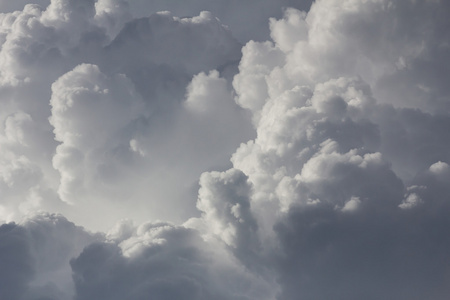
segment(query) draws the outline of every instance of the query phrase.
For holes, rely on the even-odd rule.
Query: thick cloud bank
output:
[[[229,156],[239,144],[252,136],[252,129],[248,117],[234,102],[228,79],[232,76],[240,58],[240,46],[229,30],[208,12],[201,12],[198,16],[180,19],[164,12],[137,19],[132,16],[125,1],[61,1],[52,1],[48,8],[28,3],[23,10],[2,15],[0,66],[2,121],[2,178],[4,198],[0,218],[8,221],[39,209],[61,212],[71,219],[96,229],[106,229],[123,217],[135,218],[141,222],[149,219],[164,219],[179,222],[197,214],[195,206],[198,177],[204,170],[229,167]]]
[[[201,1],[173,2],[128,0],[51,0],[33,4],[0,2],[0,66],[0,221],[0,300],[128,299],[306,299],[447,299],[450,292],[450,217],[450,92],[446,80],[450,75],[450,6],[446,1],[331,0],[303,1]],[[244,29],[241,14],[255,21]]]

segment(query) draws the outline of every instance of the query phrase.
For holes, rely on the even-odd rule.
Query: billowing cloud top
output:
[[[332,0],[302,1],[201,1],[77,0],[0,2],[0,134],[0,300],[185,299],[312,299],[447,299],[450,294],[449,238],[450,218],[450,91],[446,80],[450,75],[450,5],[445,1]]]

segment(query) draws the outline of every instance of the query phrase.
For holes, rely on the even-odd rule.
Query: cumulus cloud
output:
[[[42,299],[90,299],[95,298],[124,299],[146,299],[149,294],[156,299],[170,299],[181,297],[188,299],[260,299],[264,297],[273,299],[272,286],[256,274],[253,274],[237,262],[235,258],[218,244],[205,242],[196,230],[161,222],[157,223],[148,222],[136,227],[130,222],[123,221],[107,234],[93,234],[80,227],[76,226],[60,215],[41,214],[30,217],[18,224],[13,223],[3,224],[0,228],[0,237],[2,269],[0,273],[1,299],[35,300]]]
[[[108,298],[113,299],[143,299],[151,295],[156,299],[172,299],[176,298],[193,299],[259,299],[271,293],[267,284],[256,276],[246,271],[243,267],[236,263],[232,256],[210,244],[206,244],[196,231],[182,227],[178,227],[165,223],[146,223],[132,230],[131,234],[124,239],[117,239],[113,242],[94,243],[84,249],[80,256],[71,261],[77,293],[76,299]]]
[[[71,299],[75,291],[71,271],[68,265],[68,260],[78,255],[85,246],[101,238],[83,230],[59,215],[41,214],[25,220],[19,224],[12,223],[4,224],[0,227],[1,254],[0,258],[3,266],[0,279],[1,291],[0,298],[5,299]]]
[[[27,300],[50,299],[144,299],[150,295],[156,299],[381,299],[446,299],[449,292],[450,267],[447,262],[450,243],[447,232],[450,209],[449,104],[448,76],[449,6],[445,1],[331,0],[303,1],[196,1],[54,0],[9,4],[0,1],[0,67],[0,219],[4,223],[0,228],[0,299]]]
[[[50,121],[54,128],[55,139],[61,143],[56,149],[56,153],[53,159],[53,167],[61,173],[61,182],[58,192],[62,200],[71,203],[78,201],[72,197],[85,198],[84,187],[94,180],[97,174],[89,174],[90,170],[99,170],[104,163],[101,158],[95,156],[95,152],[113,151],[120,146],[121,140],[117,141],[117,135],[140,116],[143,105],[142,99],[137,96],[131,83],[125,76],[117,76],[111,79],[106,77],[97,66],[84,64],[78,66],[72,71],[59,78],[52,86],[52,97],[49,103],[52,107]],[[125,144],[130,139],[125,136]],[[108,150],[104,149],[105,145],[108,145]]]
[[[105,229],[124,216],[144,220],[150,217],[181,221],[196,214],[195,201],[198,177],[206,169],[225,168],[230,154],[240,142],[250,137],[252,130],[246,115],[234,102],[231,89],[227,81],[234,73],[240,57],[240,45],[227,28],[209,12],[199,12],[198,16],[179,18],[167,12],[155,13],[135,19],[130,12],[130,3],[121,0],[83,1],[60,0],[47,3],[27,4],[20,10],[2,14],[2,49],[0,55],[2,90],[3,145],[5,194],[22,175],[25,180],[20,189],[5,198],[1,219],[10,220],[36,209],[62,212],[72,219],[94,228]],[[107,203],[110,207],[109,221],[95,218]],[[210,108],[202,113],[194,109],[204,105]],[[175,203],[184,207],[179,210],[169,209]],[[207,125],[213,121],[219,121],[213,126]]]
[[[249,42],[244,48],[239,70],[233,81],[237,103],[252,113],[257,137],[239,147],[232,157],[233,167],[246,175],[252,191],[248,196],[251,215],[257,220],[259,240],[268,241],[260,251],[266,262],[275,257],[274,269],[278,270],[280,289],[279,299],[329,299],[337,296],[354,299],[372,295],[376,298],[392,295],[396,298],[445,298],[448,267],[437,264],[445,259],[440,249],[448,247],[448,239],[429,241],[431,230],[444,229],[448,213],[447,190],[441,183],[448,176],[446,142],[448,115],[444,107],[423,94],[412,96],[391,85],[386,95],[386,79],[403,77],[405,85],[414,90],[419,84],[412,68],[398,65],[401,57],[412,65],[424,60],[426,55],[440,40],[423,43],[424,31],[412,32],[403,27],[408,21],[404,11],[417,13],[441,10],[441,2],[405,2],[397,5],[384,1],[316,1],[308,13],[289,8],[281,20],[271,19],[271,42]],[[424,18],[417,26],[439,27],[447,20],[443,17],[435,20]],[[393,17],[401,26],[387,25],[382,20]],[[199,204],[204,202],[206,182],[202,182]],[[423,274],[432,269],[438,270],[432,280]],[[436,260],[431,262],[422,251],[428,251]],[[221,184],[228,184],[224,172]],[[221,193],[211,193],[221,200]],[[227,236],[217,234],[227,243]],[[444,91],[441,99],[448,99]]]

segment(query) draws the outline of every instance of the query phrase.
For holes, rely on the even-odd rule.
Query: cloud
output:
[[[232,76],[240,57],[240,45],[228,30],[209,11],[190,18],[177,18],[166,11],[137,19],[131,16],[129,3],[122,1],[75,1],[63,0],[50,2],[48,6],[28,4],[21,11],[2,14],[2,48],[0,56],[2,88],[2,139],[4,163],[5,195],[1,219],[9,221],[36,209],[63,213],[75,221],[91,227],[106,229],[125,215],[143,221],[150,217],[181,221],[196,214],[195,199],[198,177],[204,170],[229,165],[228,159],[230,154],[240,142],[250,137],[252,130],[244,113],[233,101],[232,92],[226,80]],[[195,103],[219,94],[221,110],[211,102],[209,111],[200,115],[185,103]],[[27,176],[19,192],[8,192],[19,173]],[[94,217],[106,205],[110,206],[109,220],[99,220]],[[181,210],[173,210],[168,207],[176,203],[185,207]],[[196,92],[201,85],[208,87],[203,93]],[[214,119],[219,122],[213,126],[207,125]],[[201,77],[211,71],[211,77]],[[228,134],[239,129],[240,134]],[[216,82],[220,92],[213,89]],[[16,160],[13,166],[7,166]]]
[[[3,263],[0,281],[2,293],[0,297],[4,299],[70,299],[75,292],[68,260],[79,254],[85,246],[100,238],[83,230],[59,215],[42,214],[26,220],[22,223],[18,224],[13,223],[3,224],[0,228],[1,233],[0,240],[2,247],[0,258]]]
[[[132,235],[123,240],[118,240],[114,243],[105,242],[92,244],[83,250],[80,256],[71,261],[77,293],[76,299],[108,298],[113,299],[143,299],[149,295],[156,299],[170,299],[182,297],[186,299],[209,299],[213,297],[219,299],[258,299],[264,296],[269,291],[267,286],[255,276],[247,272],[235,262],[231,256],[218,248],[218,253],[211,244],[206,244],[196,231],[163,223],[146,223],[134,229]]]
[[[71,203],[78,201],[73,198],[75,194],[80,198],[86,197],[83,191],[89,182],[93,182],[98,175],[89,173],[90,170],[100,170],[105,163],[94,152],[114,151],[122,143],[127,144],[130,138],[123,137],[124,141],[116,137],[123,130],[139,117],[143,106],[143,101],[136,93],[130,81],[124,76],[119,75],[112,79],[108,78],[94,65],[83,64],[78,66],[72,71],[59,78],[52,86],[52,96],[50,103],[53,111],[49,121],[54,127],[55,139],[62,143],[57,147],[53,162],[54,167],[61,173],[61,182],[58,192],[62,200]],[[103,148],[108,145],[109,151]]]
[[[439,9],[437,2],[418,3],[412,1],[396,5],[383,1],[330,1],[316,1],[307,14],[290,8],[281,20],[271,19],[271,36],[274,42],[250,42],[244,47],[238,75],[234,77],[233,85],[236,91],[236,102],[252,113],[257,137],[239,147],[232,157],[234,172],[243,171],[251,188],[248,195],[250,212],[257,222],[259,240],[269,241],[258,251],[263,261],[276,271],[281,289],[278,299],[329,299],[337,296],[354,299],[372,295],[376,298],[392,295],[396,298],[420,299],[424,297],[443,299],[448,292],[445,282],[449,266],[438,263],[446,260],[441,249],[448,249],[448,240],[441,235],[436,240],[430,237],[432,231],[444,228],[448,207],[446,201],[447,189],[440,183],[447,174],[446,132],[448,115],[442,106],[435,115],[436,102],[425,96],[410,98],[408,93],[397,94],[397,98],[380,98],[386,78],[395,78],[406,71],[405,84],[413,89],[418,84],[412,67],[403,72],[397,61],[402,56],[414,65],[423,59],[439,40],[423,43],[422,30],[416,35],[402,26],[409,20],[401,12],[410,10],[418,14]],[[223,198],[213,187],[202,180],[199,204],[210,189],[209,203]],[[425,19],[418,26],[438,27],[445,19]],[[233,189],[224,173],[210,175],[223,180],[215,185],[227,185],[227,189]],[[401,26],[386,26],[382,20],[393,14]],[[396,87],[390,86],[389,93],[397,93]],[[226,244],[228,237],[219,234]],[[235,191],[241,190],[240,185],[236,183]]]
[[[8,1],[1,1],[0,4],[0,11],[5,13],[8,12],[18,11],[23,9],[25,5],[30,3],[30,1],[24,0],[25,1],[20,0],[12,2]],[[50,5],[50,0],[35,0],[31,3],[37,4],[44,7],[48,6],[49,3]]]
[[[1,299],[35,300],[40,299],[91,299],[95,297],[108,297],[112,299],[143,299],[150,294],[156,299],[170,299],[181,296],[187,299],[209,299],[214,296],[220,299],[258,299],[272,293],[268,284],[258,276],[249,272],[238,263],[232,255],[216,243],[206,243],[196,230],[161,222],[157,223],[148,222],[136,227],[130,222],[124,221],[106,235],[89,233],[84,228],[76,226],[60,215],[39,214],[30,217],[18,224],[13,223],[3,224],[0,228],[0,237],[2,269],[0,273]]]
[[[15,224],[4,224],[0,227],[1,237],[2,253],[1,260],[3,266],[0,279],[2,290],[2,298],[14,298],[18,299],[21,295],[23,293],[24,287],[31,277],[32,265],[29,263],[30,255],[26,246],[26,241],[23,230],[20,228],[16,228]]]
[[[444,1],[318,0],[309,7],[311,1],[178,1],[56,0],[38,5],[0,4],[0,9],[20,10],[0,15],[0,191],[1,199],[0,260],[5,266],[0,272],[0,298],[24,300],[53,299],[143,299],[150,295],[156,299],[317,299],[346,298],[445,299],[449,293],[448,236],[449,158],[448,63],[448,5]],[[109,232],[94,234],[53,212],[59,212],[86,228]]]
[[[313,0],[249,0],[244,2],[235,0],[229,1],[188,0],[184,1],[177,0],[168,2],[160,0],[154,1],[150,4],[146,1],[142,0],[129,0],[131,12],[137,17],[158,11],[170,11],[179,16],[189,16],[198,15],[199,11],[206,10],[210,11],[229,27],[236,37],[242,42],[246,42],[250,40],[255,40],[262,41],[267,39],[270,33],[268,23],[270,17],[280,18],[282,15],[282,9],[286,7],[293,7],[303,10],[308,10]]]

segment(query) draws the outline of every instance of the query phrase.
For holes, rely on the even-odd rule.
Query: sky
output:
[[[152,299],[283,300],[369,299],[447,300],[450,293],[450,85],[450,2],[443,0],[170,0],[0,0],[0,300],[135,300]]]

